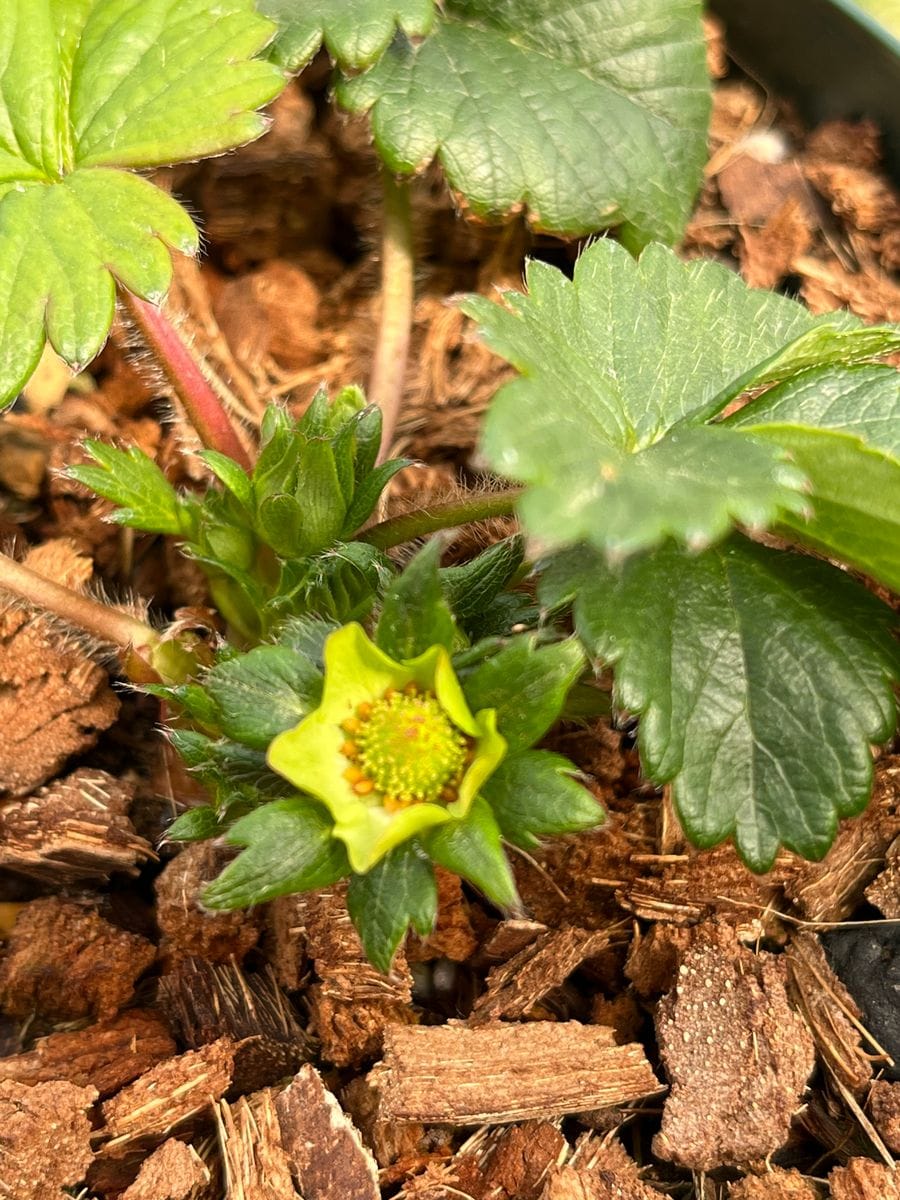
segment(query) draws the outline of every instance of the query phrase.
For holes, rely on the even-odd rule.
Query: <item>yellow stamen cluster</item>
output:
[[[390,812],[419,803],[451,803],[458,798],[457,789],[471,756],[470,742],[452,723],[433,693],[421,690],[412,682],[401,690],[388,689],[380,699],[358,705],[354,715],[341,724],[347,739],[341,746],[341,753],[349,762],[343,776],[361,798],[371,796]]]

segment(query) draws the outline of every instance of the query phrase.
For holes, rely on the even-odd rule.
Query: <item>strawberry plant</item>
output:
[[[900,591],[900,375],[876,360],[900,350],[900,329],[865,326],[847,313],[815,317],[791,299],[752,290],[716,263],[683,263],[658,241],[678,237],[699,178],[707,103],[696,4],[676,0],[581,5],[577,12],[537,0],[265,2],[271,25],[246,1],[82,0],[66,8],[0,0],[0,395],[11,400],[34,366],[46,339],[75,368],[94,356],[109,331],[116,291],[205,444],[206,490],[180,492],[145,454],[92,440],[70,476],[112,504],[112,521],[174,539],[202,567],[225,634],[215,641],[151,625],[0,559],[0,586],[117,646],[126,675],[167,702],[171,743],[208,792],[209,803],[183,812],[168,832],[171,840],[223,839],[240,851],[203,896],[209,908],[241,907],[348,878],[348,908],[372,960],[385,970],[409,926],[427,933],[436,914],[435,864],[460,874],[504,910],[519,906],[507,851],[599,825],[603,814],[571,763],[539,744],[557,721],[610,709],[597,672],[612,669],[614,708],[638,715],[643,768],[654,783],[668,784],[687,835],[700,847],[730,839],[753,870],[767,870],[781,845],[814,859],[825,853],[840,819],[863,809],[871,786],[872,747],[893,733],[898,659],[893,612],[865,582]],[[271,406],[256,441],[234,426],[201,366],[158,306],[172,275],[168,247],[193,252],[197,228],[173,198],[134,170],[224,150],[264,132],[260,109],[323,44],[339,66],[338,101],[370,116],[386,184],[384,313],[369,406],[359,388],[318,394],[302,416]],[[386,460],[406,352],[413,279],[408,178],[435,157],[471,212],[490,218],[524,206],[535,226],[570,235],[616,226],[621,240],[599,239],[582,252],[572,278],[540,262],[529,265],[526,291],[463,301],[490,346],[520,373],[492,402],[481,449],[504,486],[372,524],[382,492],[407,460]],[[442,567],[440,530],[515,510],[524,530],[461,565]],[[403,571],[391,550],[425,540]]]

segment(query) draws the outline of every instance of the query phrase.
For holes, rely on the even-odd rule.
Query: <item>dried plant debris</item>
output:
[[[101,770],[78,768],[66,777],[55,781],[29,797],[0,805],[0,866],[62,885],[91,878],[105,878],[113,873],[136,874],[139,866],[155,857],[152,846],[136,833],[128,815],[135,788]]]
[[[6,957],[0,964],[0,1005],[9,1015],[25,1017],[36,1012],[66,1021],[90,1016],[100,1020],[114,1016],[133,996],[136,980],[153,964],[157,949],[141,936],[121,930],[99,915],[95,909],[52,897],[29,902],[19,913]]]
[[[439,866],[435,871],[438,891],[438,911],[434,929],[426,938],[420,938],[414,934],[409,937],[405,949],[408,962],[422,962],[444,957],[454,962],[466,962],[478,948],[479,940],[473,924],[470,904],[464,892],[460,878]]]
[[[87,1113],[96,1099],[96,1092],[90,1088],[80,1088],[66,1082],[49,1082],[28,1086],[5,1079],[0,1084],[0,1196],[13,1200],[49,1200],[83,1180],[93,1157],[90,1142],[90,1123]]]
[[[890,922],[876,922],[868,925],[840,927],[824,934],[822,940],[830,964],[859,1007],[865,1027],[892,1062],[883,1068],[884,1077],[900,1081],[900,1023],[897,1019],[898,1001],[900,994],[900,926]]]
[[[785,1170],[778,1168],[773,1168],[760,1175],[749,1175],[741,1180],[728,1185],[727,1200],[820,1200],[821,1193],[815,1184],[795,1170]]]
[[[192,1145],[175,1139],[169,1139],[145,1159],[134,1182],[121,1196],[121,1200],[206,1200],[213,1177],[210,1169]]]
[[[176,1045],[165,1022],[157,1012],[143,1009],[129,1009],[111,1019],[76,1030],[55,1033],[39,1040],[32,1050],[0,1059],[0,1080],[13,1080],[28,1085],[59,1080],[63,1080],[80,1087],[94,1087],[101,1098],[111,1095],[147,1071],[176,1053]]]
[[[675,986],[679,966],[692,940],[692,931],[688,928],[656,923],[645,933],[637,931],[631,943],[625,965],[625,975],[632,983],[638,995],[644,998],[656,997],[671,990]]]
[[[867,1105],[873,1123],[888,1150],[900,1156],[900,1082],[891,1082],[877,1079],[871,1086],[868,1097]]]
[[[333,1094],[325,1087],[319,1074],[311,1065],[303,1066],[288,1087],[275,1096],[274,1103],[280,1129],[281,1140],[297,1190],[306,1200],[379,1200],[380,1194],[377,1163]]]
[[[786,989],[787,968],[784,961],[771,954],[755,954],[741,946],[727,926],[698,928],[680,965],[677,987],[660,1003],[656,1027],[664,1065],[673,1087],[665,1103],[661,1130],[654,1140],[654,1152],[662,1158],[696,1170],[709,1170],[722,1165],[739,1165],[774,1153],[787,1139],[793,1114],[799,1106],[814,1063],[814,1043],[804,1021],[789,1005]]]
[[[99,733],[114,723],[120,703],[110,687],[106,672],[90,657],[81,641],[42,614],[33,614],[12,603],[5,604],[0,593],[0,727],[5,731],[0,743],[0,794],[25,795],[53,777],[71,756],[93,747]],[[49,542],[25,557],[24,564],[52,579],[76,587],[91,575],[91,563],[77,555],[68,542]]]
[[[900,1200],[900,1172],[885,1165],[866,1158],[853,1158],[843,1167],[835,1168],[828,1177],[831,1190],[831,1200]]]
[[[866,899],[880,911],[885,918],[892,920],[900,919],[900,837],[896,837],[887,853],[884,869],[866,889],[865,893]]]
[[[568,1145],[558,1126],[552,1122],[535,1120],[505,1127],[483,1128],[467,1141],[452,1160],[457,1188],[465,1194],[484,1200],[539,1200],[552,1170],[560,1159],[568,1154]]]
[[[637,1166],[616,1138],[600,1140],[593,1135],[584,1135],[567,1162],[551,1170],[547,1184],[540,1196],[540,1200],[658,1200],[659,1193],[642,1180]]]
[[[193,1050],[226,1036],[236,1045],[232,1086],[240,1093],[256,1091],[294,1073],[310,1054],[310,1041],[297,1022],[293,1009],[278,986],[271,969],[257,974],[246,974],[236,963],[216,965],[198,957],[181,961],[177,968],[159,981],[159,999],[183,1043]]]
[[[292,1183],[288,1158],[281,1144],[279,1126],[271,1094],[266,1091],[251,1097],[241,1097],[233,1106],[221,1100],[216,1108],[220,1145],[225,1168],[228,1200],[293,1200],[297,1195]]]
[[[259,917],[244,910],[214,913],[203,908],[199,899],[202,888],[219,874],[225,863],[221,849],[212,843],[198,843],[184,847],[167,865],[155,882],[157,921],[161,935],[160,952],[166,964],[170,966],[185,957],[197,956],[213,962],[241,961],[256,944],[260,935]]]
[[[562,1115],[640,1099],[661,1090],[640,1045],[617,1046],[612,1030],[602,1026],[584,1026],[575,1022],[491,1023],[472,1028],[454,1023],[437,1027],[390,1027],[385,1034],[385,1057],[370,1073],[369,1082],[379,1090],[383,1114],[393,1120],[458,1125],[504,1123]]]
[[[95,1135],[104,1155],[110,1157],[122,1157],[138,1147],[154,1146],[196,1118],[211,1115],[211,1106],[225,1094],[231,1085],[234,1057],[234,1044],[227,1039],[221,1039],[197,1051],[190,1051],[155,1066],[102,1105],[101,1112],[104,1124]]]

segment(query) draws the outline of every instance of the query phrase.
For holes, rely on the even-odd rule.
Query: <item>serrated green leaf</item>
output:
[[[463,677],[463,690],[472,711],[488,708],[496,710],[498,728],[512,753],[527,749],[544,735],[562,711],[569,690],[585,667],[584,655],[575,638],[541,646],[534,636],[522,635],[514,638],[497,653]]]
[[[254,749],[265,750],[276,735],[293,727],[321,701],[322,673],[306,658],[282,646],[261,646],[219,664],[206,674],[204,685],[217,706],[223,731],[229,737]]]
[[[343,67],[359,69],[370,65],[384,52],[399,28],[410,37],[424,36],[429,32],[434,18],[435,0],[260,0],[260,10],[278,23],[279,33],[270,51],[272,60],[292,73],[300,72],[324,43],[331,57]]]
[[[709,95],[700,23],[701,5],[693,0],[589,0],[574,6],[546,0],[447,0],[432,36],[418,45],[399,37],[371,70],[339,85],[339,100],[354,111],[370,111],[376,145],[389,168],[401,174],[416,173],[437,157],[452,187],[463,193],[470,208],[481,216],[498,216],[527,206],[531,221],[540,228],[571,235],[619,224],[628,243],[639,246],[654,238],[675,241],[685,225],[705,161]]]
[[[183,842],[203,841],[218,836],[222,829],[215,808],[203,806],[189,809],[181,814],[168,826],[165,836],[168,841]]]
[[[375,642],[387,655],[398,661],[413,659],[435,645],[452,648],[456,634],[455,621],[443,594],[438,572],[441,550],[440,539],[432,539],[411,561],[403,572],[393,581],[385,594],[381,613],[375,635]]]
[[[672,781],[675,805],[691,841],[706,847],[733,836],[740,856],[754,871],[768,870],[781,844],[809,858],[820,858],[832,843],[838,818],[858,813],[868,801],[872,775],[871,745],[890,736],[897,717],[891,680],[900,676],[900,655],[890,632],[896,621],[892,612],[841,571],[814,559],[768,549],[739,538],[695,557],[670,547],[633,559],[616,573],[584,550],[573,550],[550,563],[542,595],[549,604],[574,594],[576,627],[589,647],[615,668],[616,703],[640,715],[639,742],[645,770],[655,782]]]
[[[290,618],[281,624],[277,630],[274,639],[278,645],[304,657],[320,670],[324,668],[324,649],[328,636],[340,627],[336,622],[325,620],[317,616],[305,615]]]
[[[440,569],[439,574],[441,585],[451,609],[458,619],[465,621],[471,618],[478,619],[516,573],[524,560],[524,541],[520,535],[514,535],[495,544],[465,564]]]
[[[415,843],[407,843],[392,850],[364,875],[352,874],[347,894],[347,907],[369,960],[384,973],[389,972],[393,958],[410,925],[423,936],[431,932],[437,913],[437,888],[432,864]]]
[[[197,455],[209,468],[215,476],[231,493],[242,506],[250,512],[253,508],[253,489],[251,479],[242,467],[226,455],[214,450],[203,450]]]
[[[502,845],[500,828],[486,800],[478,795],[465,817],[438,827],[427,839],[427,850],[435,862],[472,883],[489,899],[503,909],[515,909],[520,906],[514,879]]]
[[[506,840],[525,849],[533,849],[538,846],[541,837],[582,831],[597,827],[605,820],[605,812],[588,790],[572,777],[576,770],[572,763],[561,755],[539,750],[510,755],[500,765],[482,789],[482,796],[490,806]]]
[[[333,822],[323,807],[301,796],[269,803],[242,818],[231,828],[227,836],[228,843],[245,847],[244,851],[201,894],[203,905],[215,909],[231,909],[262,903],[281,896],[329,886],[348,874],[349,868],[343,844],[332,837]]]
[[[84,446],[97,465],[81,464],[68,467],[66,473],[68,477],[87,486],[98,495],[118,506],[110,516],[111,520],[143,531],[175,535],[183,534],[187,523],[183,505],[176,492],[156,463],[135,446],[123,451],[99,441],[87,441]]]
[[[405,459],[397,459],[389,461],[374,469],[360,481],[344,520],[342,536],[349,537],[358,530],[368,520],[387,485],[394,476],[407,467],[413,465],[413,460]]]
[[[820,354],[863,359],[900,345],[900,329],[871,329],[846,313],[816,317],[790,299],[747,288],[735,274],[712,262],[683,263],[662,246],[649,246],[637,262],[611,240],[600,240],[581,255],[571,281],[555,268],[532,262],[527,271],[528,296],[509,292],[506,307],[476,296],[465,301],[464,310],[479,321],[487,342],[525,376],[500,390],[486,419],[483,447],[492,467],[529,485],[522,508],[529,526],[536,522],[542,535],[554,545],[589,537],[602,547],[626,540],[629,513],[657,537],[667,530],[687,541],[694,518],[705,511],[712,530],[737,517],[737,509],[771,514],[789,500],[777,475],[784,469],[758,459],[756,474],[750,470],[759,447],[746,446],[739,490],[731,485],[731,468],[743,458],[737,444],[711,441],[722,431],[700,433],[699,415],[718,410],[740,380],[762,385],[775,369],[787,376],[806,368],[812,338]],[[613,537],[603,524],[612,519],[596,504],[598,489],[608,493],[604,472],[622,478],[622,455],[648,454],[642,487],[642,464],[629,462],[624,491]],[[679,481],[679,447],[663,444],[664,435],[686,437],[704,456],[711,445],[717,447],[716,468],[705,480],[695,472]],[[652,466],[659,455],[669,478],[657,481]]]
[[[102,347],[112,319],[116,281],[149,301],[160,302],[172,280],[169,247],[191,254],[197,249],[197,231],[183,208],[146,180],[112,168],[146,168],[223,151],[261,135],[266,124],[255,110],[276,96],[284,81],[273,65],[253,58],[270,37],[272,29],[247,0],[113,0],[0,0],[0,393],[0,405],[13,398],[37,364],[46,338],[70,365],[82,368]]]

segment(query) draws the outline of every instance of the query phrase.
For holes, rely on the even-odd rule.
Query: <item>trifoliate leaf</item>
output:
[[[46,336],[63,359],[79,369],[102,347],[112,319],[116,281],[148,301],[160,302],[172,279],[169,247],[191,254],[197,249],[197,232],[190,218],[173,199],[144,179],[110,168],[145,168],[216,153],[256,138],[265,130],[264,120],[255,110],[276,96],[284,80],[273,65],[253,58],[269,40],[274,27],[257,14],[250,0],[73,0],[64,4],[47,0],[0,0],[0,405],[13,398],[37,364]]]
[[[500,828],[486,800],[479,795],[474,801],[467,815],[462,820],[455,820],[437,828],[427,839],[427,850],[435,862],[472,883],[489,899],[502,908],[511,909],[518,907],[519,899],[511,869],[503,849]]]
[[[213,910],[245,907],[290,894],[329,886],[350,873],[343,844],[332,837],[333,823],[324,808],[301,796],[269,803],[237,821],[227,835],[227,842],[247,848],[201,894],[202,903]]]
[[[347,907],[369,960],[382,972],[388,973],[394,955],[410,925],[423,936],[431,932],[437,913],[437,890],[433,866],[415,843],[408,843],[395,848],[364,875],[352,874],[347,894]]]
[[[593,828],[601,824],[605,817],[604,811],[586,788],[571,777],[575,770],[574,765],[561,755],[541,750],[509,755],[482,788],[482,796],[490,806],[506,840],[525,849],[534,849],[542,836],[577,832]]]
[[[551,562],[544,584],[544,600],[551,604],[574,594],[576,627],[589,647],[615,667],[616,701],[640,716],[639,743],[645,771],[656,782],[672,781],[676,809],[692,842],[707,847],[733,836],[740,856],[754,871],[768,870],[781,844],[809,858],[821,858],[832,842],[838,818],[858,813],[868,801],[872,775],[871,745],[890,736],[897,716],[891,680],[900,677],[900,655],[891,634],[895,615],[847,575],[823,562],[735,539],[695,557],[670,546],[632,560],[615,572],[585,549],[573,550]]]
[[[260,0],[259,9],[278,23],[279,33],[270,51],[272,60],[292,73],[300,71],[311,59],[323,43],[333,59],[346,68],[365,68],[381,56],[399,28],[410,37],[425,36],[433,25],[435,0]]]
[[[86,449],[97,465],[81,464],[70,466],[66,472],[68,477],[87,486],[98,495],[118,505],[110,516],[110,520],[144,531],[182,536],[191,528],[188,510],[155,462],[135,446],[125,451],[92,439],[84,444]]]
[[[498,216],[525,206],[533,223],[544,229],[575,235],[618,224],[629,243],[640,245],[655,237],[672,242],[680,235],[699,184],[706,151],[709,92],[700,22],[701,5],[693,0],[590,0],[574,5],[545,0],[446,0],[431,36],[419,44],[399,36],[372,70],[339,85],[338,98],[354,111],[370,111],[376,145],[389,168],[401,174],[415,173],[437,157],[450,183],[478,215]]]
[[[323,682],[321,672],[306,658],[282,646],[259,646],[247,652],[220,663],[209,672],[204,680],[205,686],[217,706],[222,729],[227,736],[254,749],[265,750],[277,735],[293,727],[320,702]]]
[[[506,293],[506,307],[475,296],[463,308],[478,320],[488,343],[525,376],[500,390],[487,417],[483,445],[489,461],[501,473],[529,484],[522,507],[527,527],[552,546],[587,539],[603,550],[621,554],[624,547],[648,546],[668,535],[690,543],[721,535],[729,519],[764,525],[782,508],[797,509],[800,500],[787,494],[802,481],[769,456],[764,446],[716,440],[724,430],[701,430],[701,425],[735,390],[770,382],[774,370],[783,380],[808,367],[812,341],[825,363],[864,360],[900,347],[900,328],[873,329],[844,313],[815,317],[799,304],[771,293],[751,290],[734,274],[712,262],[683,263],[661,245],[648,247],[637,262],[612,240],[600,240],[583,252],[571,281],[555,268],[533,262],[527,271],[528,295]],[[624,455],[647,458],[622,465]]]
[[[421,654],[435,644],[452,650],[456,632],[455,621],[443,593],[438,572],[441,550],[440,539],[433,539],[415,556],[403,572],[392,582],[385,595],[375,637],[376,645],[395,660],[409,660]]]

